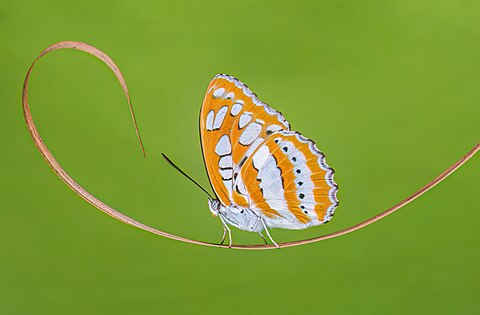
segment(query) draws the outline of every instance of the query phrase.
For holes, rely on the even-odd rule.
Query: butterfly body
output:
[[[330,221],[338,204],[336,195],[337,186],[333,179],[334,170],[326,164],[324,154],[318,150],[314,142],[291,130],[290,125],[282,114],[261,101],[248,87],[237,79],[227,75],[221,74],[214,77],[207,88],[200,115],[200,130],[203,156],[210,181],[218,200],[209,200],[209,207],[213,215],[219,216],[224,226],[224,231],[229,230],[227,225],[231,225],[243,230],[254,232],[268,231],[268,228],[303,229]]]
[[[264,230],[264,228],[261,222],[261,216],[251,209],[247,208],[243,208],[236,205],[232,205],[226,206],[222,205],[218,200],[208,200],[210,210],[214,216],[221,216],[223,220],[230,225],[242,230],[252,232],[260,232]]]

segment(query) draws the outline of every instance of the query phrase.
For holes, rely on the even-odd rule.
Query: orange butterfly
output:
[[[337,186],[333,179],[334,170],[326,164],[324,155],[317,148],[314,142],[304,137],[300,133],[290,130],[290,126],[282,114],[260,101],[254,93],[244,84],[234,77],[223,74],[214,76],[208,87],[202,106],[200,116],[200,130],[203,155],[209,179],[218,199],[212,198],[208,200],[211,213],[219,217],[224,227],[223,242],[228,230],[230,247],[232,243],[230,225],[246,231],[257,232],[265,239],[261,233],[264,229],[272,243],[279,247],[269,234],[268,228],[303,229],[330,221],[338,204],[337,195]]]

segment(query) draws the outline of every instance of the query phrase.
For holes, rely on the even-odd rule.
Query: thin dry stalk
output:
[[[100,59],[113,71],[121,85],[127,99],[139,142],[145,157],[145,152],[135,118],[126,83],[120,70],[110,57],[98,49],[85,43],[72,41],[63,41],[50,46],[41,52],[32,64],[28,71],[23,85],[22,98],[23,110],[26,123],[32,138],[36,146],[48,164],[52,169],[75,193],[100,210],[114,218],[125,223],[138,228],[167,238],[188,243],[213,247],[228,248],[228,245],[223,245],[195,240],[190,239],[172,234],[153,228],[119,212],[98,199],[83,188],[63,169],[48,149],[41,137],[33,120],[28,101],[28,84],[32,70],[39,59],[46,54],[52,51],[62,49],[74,49],[86,52]],[[404,200],[383,212],[365,221],[358,224],[330,234],[323,235],[309,239],[280,243],[280,248],[297,246],[329,239],[353,232],[369,225],[389,215],[403,207],[428,191],[450,175],[471,158],[480,150],[480,143],[472,148],[468,153],[432,181],[416,192]],[[232,248],[254,250],[275,249],[275,245],[233,245]]]

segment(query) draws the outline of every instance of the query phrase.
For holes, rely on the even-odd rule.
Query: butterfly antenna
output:
[[[215,199],[214,197],[199,184],[193,179],[188,175],[174,163],[163,153],[161,153],[162,157],[164,158],[166,162],[183,175],[187,178],[203,191],[213,200]]]

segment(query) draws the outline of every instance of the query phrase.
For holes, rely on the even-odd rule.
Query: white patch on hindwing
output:
[[[248,192],[243,181],[242,175],[240,174],[239,173],[237,177],[235,180],[235,186],[236,186],[238,191],[241,195],[248,196]]]
[[[257,170],[261,169],[270,154],[271,154],[269,149],[268,146],[264,146],[260,147],[254,155],[253,154],[252,161],[254,166]]]
[[[284,195],[284,191],[281,171],[278,167],[277,162],[272,154],[267,156],[263,162],[264,157],[261,155],[266,152],[262,152],[256,160],[255,155],[259,152],[257,151],[252,159],[255,168],[255,162],[260,163],[263,161],[261,168],[257,169],[258,170],[258,174],[256,178],[259,182],[259,187],[265,200],[269,206],[273,209],[287,209],[287,204]]]
[[[293,169],[289,170],[293,172],[295,177],[295,186],[296,188],[295,193],[300,203],[299,206],[301,211],[308,215],[311,219],[316,220],[317,216],[314,208],[316,203],[314,194],[313,192],[314,184],[311,178],[312,172],[307,165],[307,160],[304,154],[299,150],[295,146],[293,142],[276,137],[275,142],[278,146],[277,150],[282,152],[283,156],[293,164]]]
[[[283,175],[281,170],[278,165],[278,162],[271,153],[268,147],[266,145],[259,148],[252,157],[252,163],[254,168],[258,170],[258,173],[256,178],[259,183],[258,188],[261,190],[263,197],[270,208],[279,212],[281,216],[274,220],[276,226],[289,226],[298,224],[298,220],[296,218],[288,209],[288,205],[284,193],[284,181],[282,178]]]
[[[326,171],[325,178],[326,182],[331,188],[329,192],[329,197],[332,204],[328,210],[325,216],[325,221],[329,221],[333,215],[334,210],[338,205],[338,200],[336,196],[337,190],[338,192],[338,187],[334,180],[334,170],[326,163],[325,159],[325,155],[319,150],[314,142],[304,137],[300,134],[296,132],[296,136],[299,141],[304,143],[308,143],[310,151],[315,155],[318,156],[318,164],[322,170]]]
[[[307,144],[309,149],[317,158],[317,162],[320,168],[326,172],[325,177],[326,182],[330,188],[328,195],[331,202],[332,203],[325,214],[324,218],[317,218],[324,223],[330,221],[333,216],[335,210],[338,205],[338,200],[336,195],[338,190],[338,187],[333,178],[334,170],[327,164],[325,160],[325,156],[317,147],[313,141],[307,138],[303,137],[300,133],[291,131],[280,131],[280,133],[286,136],[294,136],[302,143]]]

